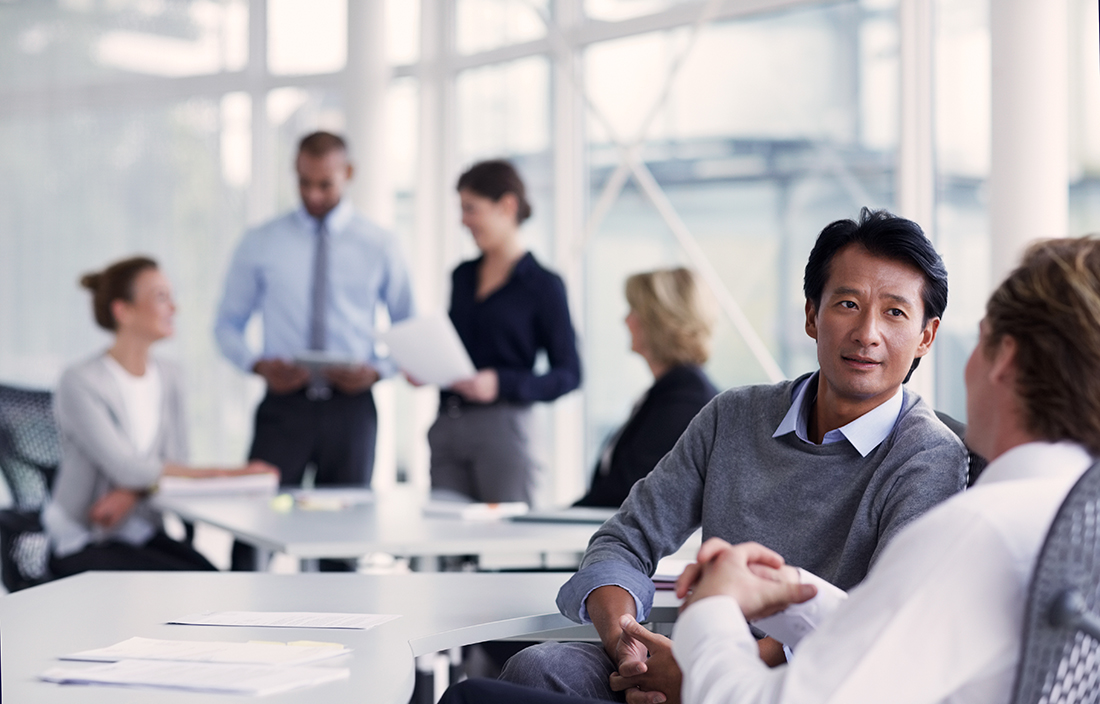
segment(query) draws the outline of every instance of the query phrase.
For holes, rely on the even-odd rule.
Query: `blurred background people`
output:
[[[462,223],[469,230],[482,256],[462,263],[453,271],[450,317],[478,373],[441,391],[440,412],[428,435],[431,452],[431,482],[433,490],[455,492],[478,502],[532,501],[537,479],[537,464],[530,447],[531,403],[551,401],[579,387],[582,373],[562,278],[542,267],[522,243],[519,226],[532,214],[523,181],[510,162],[496,160],[477,163],[460,176],[457,184],[462,210]],[[543,374],[534,370],[539,351],[544,351],[550,368]]]
[[[685,267],[635,274],[627,279],[625,293],[630,309],[625,321],[631,336],[631,350],[643,357],[655,381],[636,403],[627,421],[606,443],[597,464],[590,489],[575,505],[586,506],[619,507],[637,480],[646,476],[673,446],[698,412],[718,393],[701,368],[709,357],[715,317],[713,302],[694,274]]]
[[[62,376],[55,395],[55,410],[63,454],[51,497],[42,517],[52,549],[50,569],[58,577],[89,570],[214,570],[213,565],[189,545],[172,539],[164,531],[160,514],[147,503],[161,476],[205,476],[278,471],[263,461],[232,469],[199,469],[187,467],[188,446],[182,375],[178,365],[150,355],[150,346],[172,334],[175,307],[169,282],[152,259],[137,257],[114,263],[101,272],[85,275],[80,284],[91,291],[96,324],[115,334],[111,348],[71,367]]]

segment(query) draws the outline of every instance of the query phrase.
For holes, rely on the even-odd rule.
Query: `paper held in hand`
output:
[[[380,338],[389,348],[391,355],[401,369],[418,382],[437,385],[445,388],[457,381],[476,375],[476,370],[452,323],[447,315],[440,313],[403,321],[380,334]]]

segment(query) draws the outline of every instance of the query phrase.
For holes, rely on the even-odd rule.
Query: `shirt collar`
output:
[[[888,400],[842,427],[828,432],[824,436],[822,444],[830,444],[847,439],[864,458],[889,436],[896,424],[903,405],[903,388],[899,386],[897,393]],[[816,396],[818,373],[815,373],[796,383],[791,406],[772,437],[778,437],[793,432],[804,442],[810,443],[808,435],[808,416]]]
[[[1017,446],[1005,452],[992,461],[979,477],[975,486],[982,486],[996,482],[1038,478],[1054,478],[1063,476],[1075,479],[1086,471],[1093,462],[1093,458],[1084,447],[1071,441],[1052,442],[1036,441]]]
[[[353,209],[346,196],[325,216],[324,220],[330,234],[338,233],[349,223],[353,215]],[[301,204],[295,213],[300,223],[311,231],[316,231],[318,224],[318,220],[309,214]]]

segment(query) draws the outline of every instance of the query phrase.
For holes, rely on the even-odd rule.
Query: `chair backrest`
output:
[[[985,458],[970,450],[967,445],[968,455],[968,468],[967,487],[973,486],[978,477],[988,464],[988,462]],[[935,411],[938,418],[953,432],[966,444],[966,425],[946,413],[939,411]]]
[[[1017,673],[1012,704],[1071,704],[1100,702],[1100,465],[1100,461],[1089,469],[1071,490],[1053,521],[1035,567],[1030,587],[1023,633],[1023,647]]]
[[[60,459],[60,442],[52,408],[52,395],[50,391],[24,389],[0,385],[0,469],[8,485],[15,506],[22,510],[39,509],[46,503]]]
[[[49,569],[50,547],[49,542],[40,522],[38,510],[21,511],[17,509],[2,509],[0,513],[0,578],[8,592],[13,592],[49,581],[52,577]]]

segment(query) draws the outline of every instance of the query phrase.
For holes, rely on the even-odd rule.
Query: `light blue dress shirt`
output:
[[[821,444],[830,444],[847,439],[864,458],[891,434],[896,424],[903,406],[903,387],[899,386],[895,396],[842,427],[828,431],[824,436]],[[808,433],[808,417],[812,404],[806,404],[806,398],[811,388],[816,399],[818,372],[803,380],[796,388],[789,410],[772,437],[778,437],[794,431],[796,436],[805,442],[811,442]]]
[[[232,259],[215,325],[215,336],[222,353],[241,370],[250,371],[259,358],[278,358],[289,360],[308,349],[312,269],[318,222],[301,207],[247,232]],[[397,371],[392,361],[379,355],[375,348],[376,306],[384,304],[393,323],[408,318],[414,313],[408,272],[392,234],[355,212],[345,199],[324,218],[329,235],[329,289],[326,298],[326,352],[336,356],[360,360],[387,376]],[[243,332],[249,320],[258,311],[263,320],[263,350],[259,355],[247,345]]]

